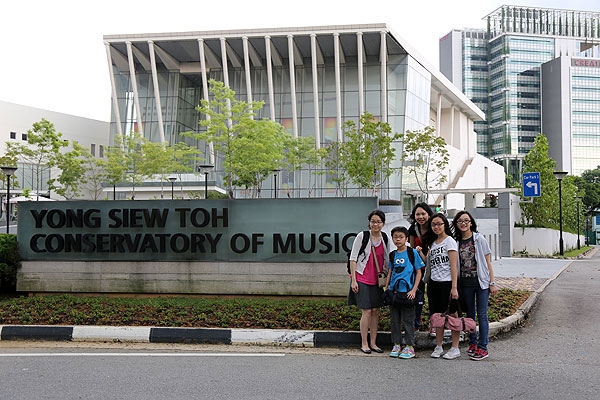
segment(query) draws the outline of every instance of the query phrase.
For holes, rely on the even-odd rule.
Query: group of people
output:
[[[451,223],[443,213],[435,214],[426,203],[418,203],[413,209],[409,218],[410,228],[396,227],[391,230],[391,239],[383,230],[386,215],[380,210],[374,210],[368,215],[369,229],[356,235],[350,255],[351,284],[348,296],[348,304],[357,306],[362,312],[360,321],[361,351],[366,354],[384,352],[376,343],[379,319],[378,309],[383,306],[383,290],[378,283],[378,275],[387,268],[386,288],[404,293],[413,305],[390,306],[391,336],[394,345],[390,357],[414,358],[414,332],[420,329],[424,296],[426,291],[429,305],[429,315],[446,312],[456,317],[459,311],[464,311],[467,317],[478,320],[479,332],[470,333],[467,354],[473,361],[488,358],[489,324],[487,312],[489,296],[497,292],[491,260],[491,250],[484,236],[477,232],[476,222],[469,212],[461,211],[456,214]],[[459,347],[460,331],[452,331],[452,346],[446,353],[442,347],[444,328],[436,328],[429,331],[436,336],[436,346],[430,356],[434,358],[456,359],[461,355]],[[402,327],[404,331],[404,346],[402,346]]]

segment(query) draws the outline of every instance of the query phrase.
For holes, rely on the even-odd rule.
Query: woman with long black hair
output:
[[[470,213],[466,211],[460,211],[455,216],[452,223],[456,241],[458,242],[458,253],[460,270],[459,279],[459,289],[461,302],[466,311],[467,317],[475,319],[476,314],[479,327],[479,335],[477,332],[469,334],[469,346],[467,353],[472,360],[481,360],[488,357],[489,323],[487,312],[489,295],[495,295],[498,291],[494,279],[494,274],[491,262],[491,250],[484,236],[478,233],[476,222]]]
[[[427,237],[427,233],[429,230],[429,222],[433,212],[427,203],[422,202],[417,204],[414,206],[408,219],[409,223],[411,224],[408,231],[409,235],[409,245],[418,252],[422,260],[425,260],[431,244]],[[418,288],[415,300],[415,331],[419,330],[421,323],[421,315],[424,302],[425,284],[422,280],[418,284]]]

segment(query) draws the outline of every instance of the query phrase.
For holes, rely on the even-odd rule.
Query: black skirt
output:
[[[350,285],[347,305],[355,305],[359,308],[365,310],[370,309],[379,308],[383,306],[383,289],[375,285],[371,285],[365,284],[361,282],[357,282],[359,288],[358,293],[354,293]]]

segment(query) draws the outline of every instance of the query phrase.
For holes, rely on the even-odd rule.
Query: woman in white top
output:
[[[443,313],[448,309],[448,304],[450,300],[450,313],[455,316],[458,309],[458,249],[457,244],[452,235],[449,222],[443,214],[439,213],[430,218],[430,228],[434,238],[427,256],[427,263],[431,273],[429,282],[427,287],[429,303],[430,314]],[[460,332],[452,330],[452,348],[444,355],[444,359],[454,359],[460,356],[459,344]],[[442,347],[444,332],[444,328],[436,328],[436,346],[430,357],[439,358],[444,352]]]
[[[350,257],[351,281],[351,286],[348,297],[348,305],[356,305],[362,312],[360,323],[361,343],[361,352],[369,354],[373,351],[379,353],[383,352],[376,344],[378,325],[378,308],[383,307],[383,290],[378,285],[377,274],[381,271],[387,271],[387,266],[389,262],[389,253],[393,244],[386,235],[381,233],[385,222],[385,214],[379,210],[374,210],[368,215],[369,225],[369,238],[363,252],[359,254],[363,242],[364,232],[358,233],[354,241]],[[370,330],[370,344],[367,339]]]

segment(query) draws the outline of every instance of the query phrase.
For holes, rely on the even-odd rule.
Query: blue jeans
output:
[[[479,327],[479,337],[477,332],[469,334],[469,344],[475,344],[480,348],[487,350],[487,346],[489,342],[489,322],[487,313],[489,296],[489,289],[482,289],[478,286],[468,287],[470,286],[461,286],[460,295],[464,304],[467,317],[475,319],[475,314],[477,314],[477,320]]]

